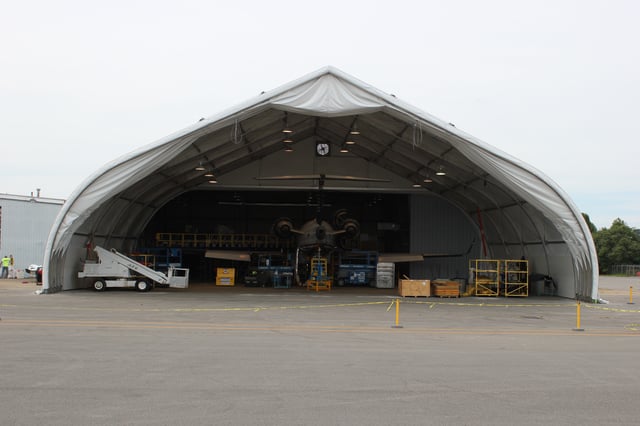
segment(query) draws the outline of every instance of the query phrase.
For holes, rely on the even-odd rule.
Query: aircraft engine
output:
[[[345,231],[345,235],[349,238],[354,238],[358,236],[360,231],[360,226],[358,222],[354,219],[349,218],[344,220],[343,230]]]
[[[292,235],[292,229],[294,229],[293,224],[291,220],[287,218],[279,218],[275,223],[273,228],[274,232],[279,238],[286,239],[290,238]]]
[[[334,215],[333,222],[334,227],[338,229],[343,229],[346,220],[348,220],[348,211],[345,209],[341,209],[337,211],[336,211]]]

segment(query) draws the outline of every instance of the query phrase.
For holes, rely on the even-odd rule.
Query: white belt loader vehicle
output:
[[[122,254],[113,249],[109,250],[96,246],[94,250],[98,256],[98,261],[86,260],[82,271],[78,272],[78,278],[93,278],[92,286],[95,290],[102,291],[109,287],[134,287],[139,291],[149,291],[156,285],[165,285],[176,288],[188,288],[189,269],[169,267],[167,274],[157,271]]]

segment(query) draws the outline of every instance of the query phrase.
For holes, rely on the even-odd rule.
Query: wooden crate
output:
[[[410,280],[404,279],[399,281],[399,295],[404,297],[408,296],[413,297],[427,297],[431,295],[431,284],[430,280]]]
[[[442,297],[456,297],[456,298],[460,296],[460,283],[453,281],[439,281],[432,284],[432,292],[433,296]]]

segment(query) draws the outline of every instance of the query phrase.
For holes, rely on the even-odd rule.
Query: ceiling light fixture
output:
[[[286,111],[284,116],[283,123],[283,127],[282,132],[288,134],[293,133],[293,130],[289,127],[288,122],[288,114]]]
[[[439,176],[445,176],[446,174],[446,173],[443,166],[439,166],[438,170],[436,171],[436,175]]]
[[[347,139],[345,142],[346,145],[354,145],[356,142],[355,141],[351,139]]]
[[[208,181],[211,184],[217,184],[218,182],[216,178],[213,178]]]
[[[350,151],[345,147],[347,146],[342,146],[340,150],[340,153],[347,153]]]
[[[356,118],[355,118],[349,133],[352,135],[359,135],[360,133],[360,132],[357,125],[357,115]]]
[[[198,166],[195,167],[195,170],[198,171],[202,171],[206,170],[204,166],[204,162],[202,161],[200,161],[198,165]]]
[[[415,188],[420,188],[421,186],[421,184],[416,182],[415,184],[414,182],[412,186]]]
[[[211,178],[215,176],[213,172],[211,171],[208,172],[203,175],[206,177],[207,177]]]
[[[293,139],[290,138],[290,137],[286,137],[281,141],[284,143],[293,143]]]
[[[434,181],[429,177],[428,176],[424,178],[423,182],[426,183],[431,183]]]
[[[285,149],[283,150],[286,152],[293,152],[293,147],[292,149],[291,145],[286,145]]]

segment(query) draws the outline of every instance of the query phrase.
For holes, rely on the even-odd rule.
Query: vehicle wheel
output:
[[[93,284],[93,288],[97,291],[103,291],[106,289],[106,285],[104,281],[102,280],[96,280]]]
[[[143,280],[138,280],[135,285],[135,287],[137,290],[142,292],[149,291],[151,288],[150,284],[147,281]]]

